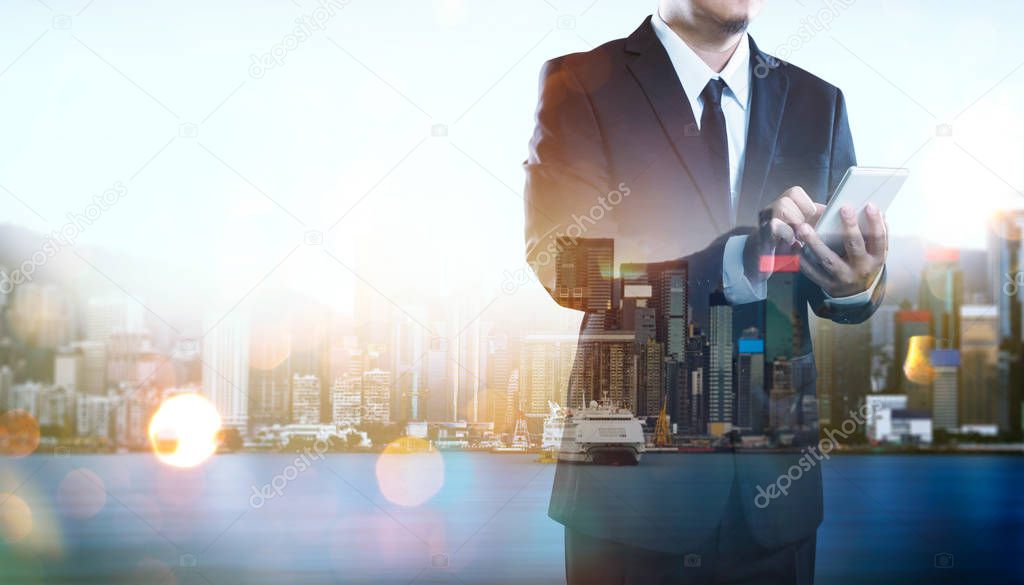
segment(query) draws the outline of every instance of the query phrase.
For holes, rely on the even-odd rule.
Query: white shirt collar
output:
[[[750,51],[748,34],[744,34],[727,64],[720,73],[714,72],[669,26],[656,11],[651,20],[656,35],[666,50],[688,99],[692,102],[696,102],[700,94],[711,79],[720,77],[728,87],[727,95],[731,94],[738,104],[745,110],[749,101],[750,91]]]

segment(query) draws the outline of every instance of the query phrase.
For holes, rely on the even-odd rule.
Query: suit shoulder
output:
[[[544,63],[541,75],[542,79],[554,74],[568,72],[581,84],[585,87],[591,88],[604,82],[612,71],[624,65],[625,45],[626,39],[622,38],[607,42],[588,51],[572,53],[553,58]]]
[[[783,62],[782,69],[790,80],[790,89],[812,96],[820,96],[833,102],[842,92],[838,87],[810,72],[789,62]]]

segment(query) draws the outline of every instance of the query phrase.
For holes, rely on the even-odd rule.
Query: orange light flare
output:
[[[182,468],[190,468],[200,465],[216,452],[218,445],[218,435],[221,429],[221,419],[214,405],[206,398],[197,394],[180,394],[167,399],[152,417],[148,430],[148,436],[155,455],[161,462],[173,467]]]
[[[40,440],[40,431],[38,423],[32,415],[24,410],[16,409],[0,415],[0,455],[4,455],[19,458],[32,454],[38,448]]]
[[[935,339],[930,335],[918,335],[909,337],[908,344],[908,349],[903,367],[904,374],[908,380],[916,384],[926,385],[932,383],[936,375],[930,359],[931,352],[935,347]]]

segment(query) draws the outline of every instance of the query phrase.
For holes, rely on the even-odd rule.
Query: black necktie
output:
[[[732,218],[732,201],[730,184],[729,155],[725,120],[721,105],[721,98],[726,85],[719,77],[709,81],[700,95],[703,102],[703,107],[700,125],[700,134],[707,148],[709,156],[711,167],[708,171],[721,190],[721,194],[729,211],[728,217]]]

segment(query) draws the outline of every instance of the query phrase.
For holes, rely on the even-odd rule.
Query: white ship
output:
[[[560,461],[618,465],[634,465],[638,463],[645,449],[645,443],[642,424],[629,410],[609,405],[601,405],[592,400],[588,408],[580,409],[564,408],[550,402],[551,414],[545,421],[542,448],[555,451]]]

